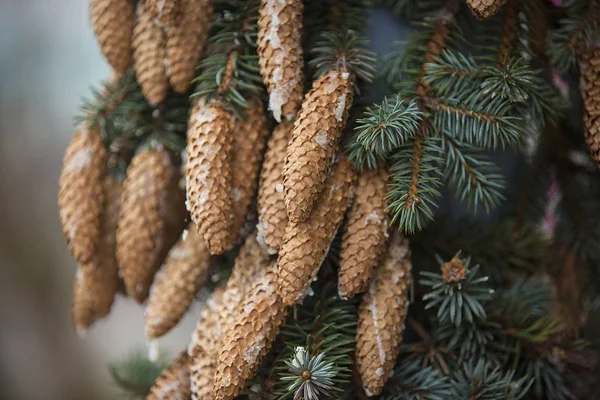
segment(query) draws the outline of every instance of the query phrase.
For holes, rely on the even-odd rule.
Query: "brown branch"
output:
[[[413,156],[411,170],[411,182],[410,187],[407,193],[407,197],[404,206],[405,209],[411,209],[420,203],[420,199],[417,193],[418,189],[418,184],[419,176],[421,168],[421,161],[423,150],[423,134],[418,134],[414,140],[413,149]]]
[[[439,109],[445,112],[449,111],[452,112],[457,113],[462,116],[466,116],[479,119],[488,122],[492,122],[497,124],[502,125],[502,121],[500,121],[495,117],[484,114],[479,113],[469,110],[454,106],[446,105],[442,103],[439,103],[438,106]]]
[[[518,17],[520,5],[516,0],[510,0],[506,6],[506,10],[504,13],[502,27],[500,37],[499,51],[496,57],[496,61],[499,65],[512,58],[516,45],[518,30]]]

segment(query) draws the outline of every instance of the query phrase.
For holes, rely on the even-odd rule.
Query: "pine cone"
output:
[[[593,50],[583,54],[580,61],[581,74],[583,82],[582,89],[584,108],[585,139],[590,151],[591,155],[600,167],[600,48],[598,47]]]
[[[193,220],[212,254],[221,254],[226,248],[231,236],[233,211],[232,202],[232,177],[230,160],[234,128],[231,112],[220,103],[212,102],[205,106],[201,100],[195,104],[190,117],[187,150],[188,160],[186,173],[188,206]]]
[[[170,250],[162,270],[158,274],[152,287],[145,315],[146,336],[150,338],[158,338],[170,331],[180,320],[193,302],[199,289],[207,281],[211,258],[203,239],[195,228],[194,224],[190,222],[186,232]]]
[[[189,368],[190,368],[191,396],[191,400],[214,400],[214,378],[216,367],[216,355],[209,355],[203,348],[199,348],[194,358],[190,363]]]
[[[103,207],[103,190],[101,181],[105,171],[107,159],[107,151],[103,144],[98,127],[87,128],[83,123],[77,129],[65,153],[59,184],[59,191],[58,202],[62,227],[71,253],[76,260],[82,263],[88,262],[92,259],[100,234],[100,218]]]
[[[468,5],[477,19],[481,20],[489,18],[498,12],[506,2],[508,0],[467,0]]]
[[[377,170],[364,171],[359,177],[355,190],[356,196],[348,215],[348,221],[342,239],[339,264],[339,278],[338,291],[341,298],[349,298],[365,290],[374,270],[386,248],[386,244],[388,237],[389,216],[386,210],[387,206],[386,196],[388,189],[388,173],[384,167]]]
[[[296,222],[305,220],[309,215],[325,184],[334,155],[337,151],[342,129],[346,122],[349,108],[352,104],[353,92],[353,85],[352,80],[348,73],[336,70],[332,70],[314,82],[312,90],[307,94],[295,123],[291,138],[286,155],[284,171],[285,204],[289,219]]]
[[[362,296],[358,312],[358,321],[356,339],[356,360],[357,368],[361,376],[364,389],[368,396],[380,394],[391,373],[400,349],[404,327],[404,323],[409,303],[409,292],[412,281],[409,243],[399,233],[391,238],[388,251],[382,263],[377,269],[374,277],[370,282],[368,290]]]
[[[302,0],[262,0],[258,25],[258,48],[260,71],[269,93],[269,108],[277,122],[281,122],[283,116],[289,120],[294,118],[302,102],[304,77],[303,72],[304,67],[302,41],[302,32],[303,4]]]
[[[110,311],[114,298],[119,286],[118,270],[116,256],[115,236],[118,223],[122,189],[122,184],[109,176],[104,179],[103,186],[103,192],[106,200],[101,221],[101,233],[96,247],[96,251],[90,262],[79,266],[73,288],[72,315],[73,324],[80,334],[84,334],[96,319],[106,316]]]
[[[181,4],[182,0],[144,0],[144,6],[147,8],[155,23],[158,23],[164,27],[170,27],[178,22],[181,16]]]
[[[117,74],[122,75],[127,71],[131,64],[132,50],[131,43],[134,21],[134,3],[130,0],[90,0],[90,12],[92,27],[98,41],[102,53]]]
[[[156,105],[162,102],[165,98],[169,89],[169,83],[166,72],[165,61],[167,56],[166,49],[166,38],[165,33],[161,27],[155,24],[151,15],[141,1],[137,8],[137,20],[134,28],[132,45],[134,50],[134,62],[136,71],[137,79],[145,96],[150,104]]]
[[[303,300],[307,293],[328,251],[330,245],[342,220],[351,196],[351,187],[354,173],[348,160],[343,156],[334,167],[332,173],[327,181],[323,194],[308,220],[296,223],[290,222],[287,226],[283,244],[279,254],[278,263],[279,268],[278,275],[280,289],[283,302],[287,305],[293,305]]]
[[[219,350],[217,365],[214,381],[215,398],[219,400],[232,399],[239,395],[247,383],[255,374],[262,360],[269,350],[279,331],[281,325],[285,319],[287,311],[278,294],[276,266],[273,264],[263,270],[263,275],[255,281],[248,295],[239,307],[241,311],[225,333],[222,344]]]
[[[185,93],[190,86],[192,80],[195,76],[195,70],[201,58],[207,38],[213,15],[213,9],[212,0],[180,0],[181,4],[181,17],[178,22],[170,27],[167,32],[167,39],[166,48],[168,61],[167,68],[167,73],[171,85],[176,92]]]
[[[258,176],[260,169],[263,150],[268,131],[266,117],[262,104],[258,102],[253,102],[245,114],[244,119],[238,122],[233,136],[232,151],[232,200],[234,211],[230,242],[235,242],[254,198],[258,181]]]
[[[258,240],[267,250],[271,254],[277,254],[282,244],[288,220],[284,202],[283,187],[283,170],[286,150],[290,139],[293,122],[286,121],[276,126],[268,143],[262,168],[258,193],[258,207],[259,219],[257,227]]]
[[[151,388],[146,400],[188,400],[190,397],[190,376],[188,366],[188,354],[184,351],[167,366],[160,374]]]
[[[146,298],[155,273],[162,263],[168,251],[181,234],[184,224],[185,213],[183,195],[177,185],[179,172],[171,164],[168,150],[161,148],[147,148],[135,155],[128,169],[124,185],[121,214],[117,231],[117,257],[128,294],[141,304]]]

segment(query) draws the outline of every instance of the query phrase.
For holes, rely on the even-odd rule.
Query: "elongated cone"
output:
[[[287,314],[287,310],[278,294],[278,290],[276,266],[274,264],[264,269],[261,276],[254,283],[250,291],[240,306],[240,311],[234,321],[225,332],[222,345],[219,350],[217,365],[214,381],[215,398],[219,400],[232,399],[239,395],[249,380],[255,375],[262,360],[269,350],[278,333],[279,329]]]
[[[187,229],[176,244],[170,250],[162,270],[158,274],[152,286],[145,314],[145,324],[146,336],[153,339],[160,337],[167,333],[179,322],[194,300],[199,289],[207,281],[211,258],[203,239],[195,228],[194,224],[190,223]]]
[[[166,28],[168,28],[175,24],[179,21],[182,12],[181,7],[182,0],[143,0],[146,8],[147,8],[155,23],[157,23]]]
[[[178,21],[171,26],[167,31],[167,41],[166,46],[168,62],[167,65],[167,73],[171,85],[176,92],[185,93],[190,86],[192,80],[195,76],[195,69],[199,63],[204,49],[213,15],[213,9],[212,0],[179,0],[181,4],[181,15]]]
[[[90,14],[92,27],[98,41],[102,53],[117,74],[122,76],[127,71],[131,64],[132,54],[132,48],[131,41],[135,16],[134,3],[129,0],[90,0]]]
[[[188,354],[184,351],[177,356],[160,374],[151,388],[146,400],[188,400],[190,397],[190,376],[188,366]]]
[[[79,265],[73,287],[72,316],[73,323],[78,333],[84,334],[96,319],[106,316],[110,312],[114,297],[119,287],[118,269],[116,257],[116,232],[119,216],[122,188],[122,184],[113,178],[109,176],[104,178],[103,185],[105,201],[105,205],[101,220],[101,233],[96,246],[96,251],[90,262]]]
[[[507,0],[467,0],[468,5],[477,19],[481,20],[489,18],[494,15],[500,10]]]
[[[367,170],[361,174],[355,187],[355,198],[348,215],[348,219],[342,239],[339,264],[339,276],[338,291],[341,298],[349,298],[365,290],[374,270],[386,249],[388,234],[389,217],[386,210],[387,204],[385,197],[388,191],[388,173],[384,167],[377,170]]]
[[[212,254],[220,254],[226,249],[231,236],[233,211],[232,202],[232,178],[230,158],[232,150],[233,133],[234,127],[232,119],[232,113],[221,104],[213,101],[205,106],[203,100],[199,100],[194,106],[190,118],[187,143],[187,151],[188,159],[186,173],[188,206],[193,220]]]
[[[138,4],[136,22],[134,29],[132,45],[134,50],[134,62],[137,79],[148,102],[153,105],[161,103],[165,98],[169,89],[169,82],[167,76],[165,64],[165,60],[167,56],[166,47],[166,36],[164,30],[155,23],[151,15],[141,2]]]
[[[74,258],[81,263],[89,262],[92,258],[100,235],[100,218],[103,207],[104,196],[102,182],[106,167],[107,153],[97,127],[89,127],[85,124],[80,124],[77,129],[65,153],[59,184],[58,203],[62,228],[68,244],[69,249]]]
[[[378,268],[374,277],[369,284],[368,291],[363,294],[358,312],[358,321],[356,337],[356,361],[358,370],[361,376],[365,392],[369,395],[379,395],[392,372],[395,361],[398,356],[404,328],[404,323],[409,303],[409,292],[412,281],[409,242],[400,234],[396,234],[391,238],[388,251],[382,263]]]
[[[232,151],[232,200],[234,211],[230,242],[231,245],[236,241],[240,230],[246,219],[247,213],[253,201],[258,183],[258,177],[261,166],[262,155],[268,130],[266,117],[262,103],[252,102],[243,119],[238,122],[233,136]]]
[[[327,253],[338,228],[341,223],[351,197],[353,178],[354,173],[348,160],[343,155],[334,166],[332,173],[327,181],[323,195],[308,220],[301,222],[290,222],[287,226],[283,245],[279,253],[278,262],[278,280],[283,302],[287,305],[292,305],[303,301]]]
[[[353,85],[350,73],[332,70],[313,82],[313,89],[307,94],[295,123],[291,138],[286,155],[284,173],[285,206],[290,220],[296,222],[305,220],[310,214],[324,187],[334,156],[338,149],[342,129],[347,121],[348,111],[352,104],[353,94]]]
[[[580,60],[580,65],[582,81],[582,91],[584,106],[584,116],[585,138],[587,144],[591,155],[600,167],[600,48],[596,47],[593,51],[587,52],[583,54]]]
[[[169,153],[165,148],[151,147],[142,150],[134,157],[127,171],[123,192],[121,213],[117,233],[117,257],[128,295],[141,303],[146,299],[155,273],[162,263],[168,251],[181,234],[184,226],[185,211],[183,194],[177,185],[179,176],[176,168],[171,165]]]
[[[281,122],[283,117],[289,120],[294,118],[302,102],[304,77],[303,72],[304,67],[302,42],[303,12],[303,0],[261,0],[260,13],[258,24],[258,48],[260,71],[269,93],[269,108],[277,122]]]
[[[288,120],[276,126],[268,143],[262,167],[258,192],[258,210],[259,218],[257,228],[258,240],[266,249],[269,254],[277,254],[282,244],[288,220],[284,202],[283,170],[286,150],[290,139],[293,123]]]

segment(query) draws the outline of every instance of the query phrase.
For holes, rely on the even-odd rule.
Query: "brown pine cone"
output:
[[[262,360],[269,350],[278,333],[279,329],[287,314],[287,310],[278,294],[276,266],[274,264],[262,270],[262,275],[254,283],[251,289],[239,307],[240,311],[234,321],[225,332],[219,351],[214,381],[214,393],[217,400],[232,399],[239,395],[247,383],[255,374]]]
[[[233,211],[232,202],[232,178],[230,157],[232,152],[232,145],[234,128],[232,112],[219,102],[211,102],[205,106],[202,99],[195,104],[190,117],[187,144],[187,153],[188,159],[186,172],[187,190],[187,200],[192,219],[204,239],[211,254],[220,254],[225,251],[231,236]]]
[[[162,263],[168,251],[179,237],[184,227],[185,213],[183,194],[177,185],[179,177],[177,169],[171,165],[169,153],[165,148],[150,147],[139,152],[131,161],[124,184],[121,213],[117,233],[117,257],[128,295],[140,303],[146,299],[155,273]]]
[[[188,366],[188,354],[184,351],[177,356],[160,374],[151,388],[146,399],[149,400],[189,400],[190,396],[190,376]]]
[[[332,70],[313,82],[313,89],[307,94],[295,123],[290,142],[287,150],[284,169],[284,176],[285,204],[289,219],[296,222],[305,220],[310,214],[324,187],[334,155],[338,149],[342,130],[346,122],[349,109],[352,104],[354,86],[350,74],[336,70]]]
[[[203,239],[197,231],[194,224],[190,223],[187,229],[177,243],[170,250],[162,270],[158,274],[152,286],[145,314],[145,324],[146,336],[153,339],[160,337],[167,333],[179,322],[194,300],[199,289],[208,278],[211,257],[206,247]]]
[[[191,393],[191,400],[214,400],[214,376],[216,368],[216,355],[211,355],[202,348],[199,348],[194,357],[193,362],[191,359],[189,365],[190,371]]]
[[[96,251],[89,263],[79,265],[73,288],[72,313],[73,323],[78,333],[84,334],[96,319],[106,316],[110,311],[115,294],[119,286],[118,269],[116,257],[116,231],[118,223],[122,189],[122,184],[108,175],[103,182],[103,191],[105,199],[105,205],[101,220],[101,233],[96,246]]]
[[[592,157],[600,166],[600,47],[597,47],[591,51],[585,52],[581,55],[580,64],[582,83],[582,91],[584,107],[584,117],[585,139]]]
[[[246,219],[247,213],[253,201],[258,181],[258,175],[260,170],[263,150],[268,132],[267,121],[263,106],[260,102],[256,101],[251,103],[242,120],[237,122],[232,145],[232,201],[234,212],[230,242],[232,245],[237,239],[240,230]]]
[[[341,298],[349,298],[365,290],[375,268],[378,264],[382,255],[385,251],[388,237],[389,216],[386,210],[387,204],[385,197],[388,191],[388,173],[384,167],[377,170],[368,170],[361,174],[355,187],[356,196],[348,214],[348,219],[342,239],[339,264],[339,276],[338,291]]]
[[[81,263],[89,262],[92,258],[100,235],[100,218],[102,211],[104,198],[102,182],[106,167],[107,157],[107,151],[102,141],[98,127],[88,127],[84,124],[80,124],[77,129],[65,153],[59,184],[58,203],[62,227],[70,251],[74,258]]]
[[[292,121],[286,121],[276,126],[268,143],[262,167],[258,192],[258,210],[259,218],[257,226],[258,241],[265,247],[269,254],[277,254],[282,244],[288,220],[284,202],[283,185],[283,170],[286,150],[290,139],[293,125]]]
[[[412,282],[409,242],[399,234],[395,234],[390,240],[389,249],[382,263],[377,269],[374,277],[371,281],[367,291],[362,296],[358,312],[358,321],[356,337],[356,360],[357,368],[361,376],[364,389],[368,396],[380,394],[391,373],[400,349],[409,300],[409,293]]]
[[[102,53],[117,74],[122,76],[127,71],[131,64],[132,52],[132,48],[131,41],[135,16],[134,3],[129,0],[90,0],[90,15],[93,30],[97,38]]]
[[[508,0],[467,0],[468,5],[477,19],[481,20],[489,18],[498,12],[506,2]]]
[[[166,48],[168,61],[167,66],[167,74],[171,85],[176,92],[185,93],[190,86],[192,80],[196,76],[195,70],[202,56],[213,16],[213,9],[212,0],[180,0],[181,16],[177,23],[174,23],[167,31],[167,37]]]
[[[181,16],[181,4],[182,0],[144,0],[144,6],[147,8],[155,23],[158,23],[164,27],[169,27],[177,23]]]
[[[165,98],[169,89],[169,83],[166,72],[165,61],[167,57],[166,46],[166,36],[164,30],[154,22],[152,16],[144,6],[142,1],[137,5],[137,18],[133,33],[132,47],[134,51],[133,56],[137,79],[148,102],[153,105],[161,103]]]
[[[302,102],[304,77],[303,72],[304,66],[302,40],[303,16],[303,0],[262,0],[258,25],[258,40],[257,38],[260,71],[269,93],[269,108],[277,122],[282,122],[282,114],[288,121],[294,118]]]
[[[354,173],[348,160],[342,156],[334,166],[331,174],[326,183],[322,196],[308,219],[302,222],[290,222],[287,226],[283,244],[279,253],[278,264],[278,277],[282,300],[287,305],[292,305],[303,301],[326,255],[350,201]]]

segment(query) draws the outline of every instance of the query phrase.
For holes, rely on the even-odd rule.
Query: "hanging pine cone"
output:
[[[282,116],[289,120],[294,118],[302,102],[304,77],[303,72],[304,67],[302,41],[302,33],[303,4],[302,0],[262,0],[258,25],[258,48],[260,71],[269,93],[269,108],[277,122],[282,122]]]
[[[188,133],[187,154],[188,158],[186,174],[187,185],[187,200],[192,219],[205,241],[209,250],[213,254],[221,254],[226,248],[231,236],[233,211],[232,202],[232,177],[230,159],[232,146],[234,126],[232,120],[232,113],[220,103],[214,102],[204,105],[203,100],[199,100],[194,106],[190,118]]]
[[[147,8],[155,23],[158,23],[164,27],[170,27],[178,22],[178,21],[181,16],[181,4],[182,0],[144,0],[144,6]]]
[[[118,270],[116,256],[115,236],[118,223],[122,189],[122,184],[109,176],[103,180],[103,191],[105,199],[105,205],[101,220],[101,232],[96,247],[96,251],[89,263],[79,265],[73,288],[72,313],[73,323],[78,333],[84,334],[96,319],[106,316],[110,311],[115,294],[119,286]]]
[[[288,220],[284,202],[283,185],[283,170],[286,150],[290,139],[293,122],[285,121],[275,127],[272,136],[268,142],[261,173],[258,194],[258,210],[259,218],[257,226],[258,240],[266,249],[269,254],[277,254],[282,244]]]
[[[214,381],[215,399],[220,400],[232,399],[239,395],[247,383],[255,374],[262,360],[269,350],[287,314],[287,310],[278,294],[276,266],[273,264],[262,271],[262,275],[254,283],[246,298],[239,307],[240,311],[234,321],[225,332],[218,356],[217,365]]]
[[[188,400],[190,397],[190,376],[188,366],[188,354],[184,351],[169,364],[160,374],[151,388],[146,400]]]
[[[388,191],[388,173],[384,167],[377,170],[367,170],[360,175],[355,189],[356,196],[348,215],[348,221],[342,239],[339,264],[339,278],[338,291],[341,298],[349,298],[365,290],[374,269],[378,265],[381,255],[385,252],[388,235],[389,216],[386,210],[387,204],[385,197]]]
[[[467,0],[467,5],[471,8],[472,12],[476,17],[477,19],[481,20],[489,18],[498,12],[506,2],[508,0]]]
[[[232,151],[232,201],[234,214],[231,233],[230,244],[234,243],[242,226],[245,221],[248,210],[252,203],[258,182],[258,176],[260,169],[263,150],[268,131],[266,117],[263,106],[260,102],[254,101],[250,105],[242,120],[238,122],[233,136]]]
[[[404,328],[404,323],[409,303],[409,292],[412,281],[409,242],[398,233],[391,238],[388,251],[382,263],[377,269],[374,277],[370,282],[368,290],[362,296],[358,312],[358,321],[356,337],[356,360],[357,368],[361,376],[364,389],[368,396],[380,394],[393,369],[396,360],[398,356]]]
[[[71,253],[76,260],[82,263],[88,262],[92,259],[100,233],[100,218],[103,207],[103,197],[102,178],[106,169],[107,151],[103,143],[97,126],[89,127],[85,124],[80,124],[77,129],[65,153],[59,184],[58,202],[62,227]]]
[[[177,185],[179,176],[176,169],[171,164],[169,153],[165,148],[152,147],[143,149],[131,161],[124,184],[121,214],[117,234],[117,254],[119,265],[129,296],[141,303],[146,299],[155,273],[162,263],[168,251],[180,235],[184,226],[185,213],[183,194]]]
[[[583,80],[582,91],[584,106],[584,117],[585,139],[591,154],[600,166],[600,47],[585,53],[581,57],[580,64],[582,80]]]
[[[131,46],[131,41],[135,16],[134,3],[129,0],[90,0],[90,12],[92,27],[98,41],[102,53],[117,74],[122,75],[127,71],[131,64],[132,51]]]
[[[346,123],[348,111],[352,104],[353,94],[353,83],[349,73],[336,70],[332,70],[315,81],[312,90],[307,94],[295,123],[291,138],[286,155],[284,171],[285,204],[289,219],[296,222],[305,220],[309,215],[325,184],[334,154],[337,152],[342,129]]]
[[[207,281],[211,258],[202,238],[195,228],[194,224],[190,222],[186,232],[170,250],[164,265],[153,283],[145,315],[145,324],[146,336],[153,339],[160,337],[167,333],[179,322],[194,300],[199,289]]]
[[[169,89],[169,83],[166,72],[165,61],[167,56],[166,51],[166,38],[165,33],[162,28],[155,23],[151,15],[141,1],[137,7],[137,18],[133,33],[133,39],[132,44],[134,51],[134,62],[137,79],[148,102],[153,105],[161,103],[165,98]]]
[[[279,254],[278,263],[278,276],[281,294],[283,301],[286,305],[293,305],[303,300],[325,257],[338,228],[341,223],[351,196],[351,189],[354,173],[348,160],[343,156],[336,164],[326,184],[322,196],[308,220],[296,223],[290,222],[287,226],[283,244]]]
[[[192,80],[195,76],[195,70],[202,56],[212,19],[213,15],[213,9],[212,0],[180,0],[181,4],[181,17],[178,22],[172,25],[167,32],[167,41],[166,45],[168,62],[167,67],[167,73],[171,85],[176,92],[183,93],[187,92]]]

